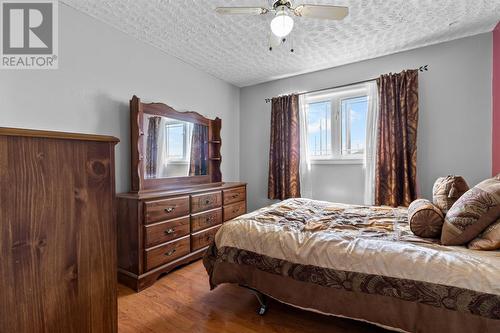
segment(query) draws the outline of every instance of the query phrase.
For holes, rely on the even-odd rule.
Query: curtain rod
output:
[[[371,78],[373,79],[369,79],[355,82],[336,86],[332,87],[324,88],[310,91],[299,93],[296,95],[301,95],[329,90],[339,88],[365,83],[376,80],[378,78]],[[417,69],[421,72],[428,71],[428,65],[423,65]],[[272,101],[272,98],[266,98],[264,102],[268,103]]]

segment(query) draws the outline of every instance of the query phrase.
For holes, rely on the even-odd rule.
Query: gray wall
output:
[[[0,70],[0,126],[55,130],[114,135],[120,139],[116,155],[117,191],[129,191],[129,144],[129,111],[128,102],[134,93],[146,101],[160,101],[180,110],[193,110],[210,117],[219,116],[222,120],[223,153],[222,171],[225,180],[239,180],[239,88],[215,78],[117,30],[61,3],[59,7],[59,48],[60,62],[58,70],[19,71]]]
[[[472,37],[353,64],[243,88],[240,93],[240,118],[241,124],[240,149],[240,178],[248,183],[249,208],[254,209],[268,204],[267,195],[267,184],[270,112],[270,104],[265,103],[264,98],[287,93],[314,90],[376,77],[384,73],[395,72],[428,64],[430,71],[420,75],[420,116],[418,138],[418,183],[422,197],[430,197],[434,180],[441,175],[460,174],[472,185],[490,176],[491,166],[492,34],[488,33]],[[354,203],[363,203],[363,169],[362,165],[314,165],[313,191],[316,199]]]

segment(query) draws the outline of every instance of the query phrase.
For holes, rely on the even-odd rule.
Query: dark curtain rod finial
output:
[[[428,65],[423,65],[425,66],[420,66],[419,69],[420,72],[428,71]]]
[[[302,95],[310,93],[339,88],[355,85],[364,83],[376,80],[378,78],[374,78],[366,80],[365,80],[347,84],[321,89],[306,92],[300,93],[297,95]],[[423,72],[429,71],[428,66],[430,65],[423,65],[418,68],[418,71]],[[270,98],[265,98],[265,102],[268,103],[272,101],[272,99]]]

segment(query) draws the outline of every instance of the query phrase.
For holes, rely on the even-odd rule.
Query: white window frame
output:
[[[331,118],[332,144],[331,142],[332,155],[326,156],[309,156],[311,164],[363,164],[364,160],[365,154],[356,154],[342,155],[341,151],[342,149],[342,130],[341,107],[342,100],[368,96],[368,87],[365,83],[360,85],[338,88],[332,90],[306,94],[305,99],[306,115],[308,115],[309,109],[309,104],[330,101]]]

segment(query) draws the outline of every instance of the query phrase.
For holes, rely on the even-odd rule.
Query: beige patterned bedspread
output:
[[[437,240],[419,238],[410,231],[405,208],[355,206],[304,199],[290,199],[242,216],[223,225],[216,235],[215,244],[219,249],[226,247],[236,248],[298,264],[405,279],[415,280],[458,287],[486,293],[500,295],[500,251],[475,251],[460,247],[451,247],[441,246]],[[396,238],[393,221],[397,221],[397,230],[400,236]]]

